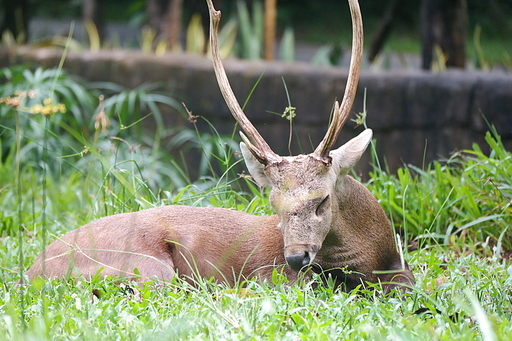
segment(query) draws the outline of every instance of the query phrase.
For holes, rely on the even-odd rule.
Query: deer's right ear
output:
[[[366,129],[357,136],[353,138],[343,145],[337,149],[330,152],[330,155],[332,159],[332,168],[336,174],[347,173],[357,163],[371,141],[373,134],[372,129]]]
[[[259,186],[262,187],[271,186],[271,184],[264,172],[264,165],[260,163],[248,149],[245,143],[241,141],[240,148],[245,161],[247,167],[250,174]]]

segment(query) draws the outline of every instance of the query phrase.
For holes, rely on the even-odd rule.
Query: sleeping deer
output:
[[[27,272],[28,277],[61,277],[75,276],[87,279],[97,274],[132,278],[143,282],[154,278],[164,281],[172,279],[176,275],[192,281],[196,276],[211,278],[232,285],[241,280],[254,278],[269,280],[275,267],[279,266],[290,281],[294,282],[301,271],[311,271],[331,277],[347,291],[361,284],[382,282],[386,292],[397,286],[408,286],[414,284],[414,277],[398,251],[389,221],[375,198],[363,185],[347,174],[357,162],[373,137],[369,128],[336,150],[332,148],[350,112],[354,100],[359,76],[363,44],[362,20],[357,0],[349,0],[353,26],[352,56],[345,93],[341,105],[336,102],[332,121],[325,136],[312,154],[282,157],[274,153],[243,112],[230,86],[220,56],[217,38],[221,12],[215,10],[211,0],[207,0],[210,16],[210,41],[214,69],[221,92],[231,112],[243,131],[240,147],[248,169],[254,180],[261,186],[271,186],[270,203],[277,214],[270,216],[257,216],[237,211],[220,208],[204,208],[172,205],[104,217],[70,232],[49,245]]]

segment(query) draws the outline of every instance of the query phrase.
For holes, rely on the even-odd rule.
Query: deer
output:
[[[383,291],[388,292],[395,288],[410,288],[415,282],[411,269],[399,251],[389,220],[377,200],[363,185],[347,173],[357,163],[372,139],[372,130],[367,129],[337,149],[333,146],[350,113],[358,84],[363,50],[363,35],[362,18],[357,0],[348,0],[352,18],[353,34],[352,54],[345,91],[341,104],[335,102],[333,116],[325,136],[312,153],[298,156],[281,156],[275,153],[244,114],[229,83],[220,55],[217,38],[221,12],[216,10],[211,0],[207,0],[210,18],[210,47],[214,70],[220,90],[229,109],[242,130],[240,148],[248,170],[255,182],[262,187],[271,186],[269,200],[276,215],[260,216],[223,208],[170,205],[103,217],[66,234],[49,245],[26,272],[28,277],[89,279],[97,275],[129,278],[144,282],[154,280],[167,282],[177,276],[191,282],[197,276],[214,279],[232,286],[244,279],[271,280],[272,273],[277,267],[292,284],[304,273],[319,273],[324,279],[333,278],[335,285],[347,291],[373,283],[381,284]]]

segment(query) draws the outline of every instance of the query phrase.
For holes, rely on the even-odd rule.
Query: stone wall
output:
[[[353,109],[354,114],[363,110],[363,95],[366,88],[367,123],[374,131],[379,156],[385,159],[392,170],[407,163],[421,167],[426,162],[450,155],[453,151],[469,148],[475,142],[484,147],[484,136],[488,128],[486,120],[496,126],[508,148],[512,148],[512,74],[452,70],[440,73],[430,73],[417,70],[389,71],[376,71],[364,70],[361,75],[358,92]],[[269,112],[282,113],[288,103],[282,78],[286,83],[292,105],[298,109],[294,124],[293,154],[310,152],[322,138],[325,132],[334,100],[342,98],[347,74],[346,69],[317,67],[302,63],[225,60],[225,66],[235,93],[242,104],[261,77],[245,109],[247,115],[276,152],[284,155],[288,154],[289,121]],[[204,116],[222,133],[232,133],[234,121],[222,99],[214,75],[211,62],[207,57],[173,53],[161,57],[133,51],[101,51],[97,52],[69,53],[64,62],[65,69],[90,81],[111,81],[131,88],[146,82],[163,82],[169,95],[185,103],[194,114]],[[21,48],[0,50],[0,67],[23,63],[52,67],[58,65],[62,50]],[[349,121],[338,140],[339,145],[362,130]],[[187,124],[174,112],[167,112],[167,124]],[[363,172],[368,170],[369,152],[358,168]]]

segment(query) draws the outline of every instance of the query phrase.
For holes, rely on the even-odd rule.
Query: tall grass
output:
[[[151,144],[140,120],[146,116],[133,109],[146,105],[153,112],[150,103],[173,105],[173,100],[156,96],[149,99],[143,94],[153,94],[155,89],[151,85],[131,91],[112,85],[103,85],[104,101],[100,103],[99,94],[89,89],[90,84],[70,81],[65,72],[55,88],[67,89],[71,97],[55,97],[52,103],[69,103],[69,112],[56,114],[47,118],[19,111],[18,136],[13,108],[3,108],[0,125],[2,148],[0,177],[0,339],[18,340],[93,339],[284,340],[375,340],[383,338],[397,340],[508,340],[512,334],[512,265],[502,257],[511,251],[511,153],[504,148],[499,137],[492,129],[487,138],[491,153],[486,154],[477,146],[422,169],[410,166],[391,175],[376,166],[367,185],[378,198],[397,228],[408,241],[420,240],[419,249],[405,254],[419,282],[406,299],[378,297],[379,290],[344,293],[318,283],[316,278],[291,286],[276,272],[271,283],[246,282],[244,288],[230,288],[201,279],[195,287],[176,279],[164,287],[149,283],[142,287],[106,278],[95,278],[90,281],[35,280],[30,286],[18,287],[20,276],[45,246],[41,236],[44,195],[48,242],[91,220],[107,215],[166,204],[181,204],[232,208],[256,214],[270,214],[268,199],[246,176],[239,176],[233,136],[221,137],[212,126],[211,134],[200,134],[195,129],[179,131],[169,143],[185,152],[199,151],[196,167],[200,168],[201,178],[193,183],[181,163],[164,151],[169,146],[160,141]],[[42,191],[40,161],[46,147],[47,153],[46,191]],[[0,87],[2,96],[11,96],[18,89],[10,83]],[[25,78],[12,69],[1,71],[24,85]],[[90,99],[90,108],[73,113],[72,105],[86,106]],[[72,104],[75,95],[87,96]],[[20,252],[24,263],[19,263]]]
[[[512,153],[506,150],[496,130],[490,129],[485,138],[491,153],[487,156],[477,144],[472,149],[457,153],[445,161],[435,161],[424,170],[414,166],[399,169],[395,176],[377,168],[370,174],[371,180],[368,187],[376,195],[394,223],[403,233],[408,240],[417,239],[421,245],[441,245],[455,248],[480,252],[498,257],[503,253],[512,251],[512,206]]]

